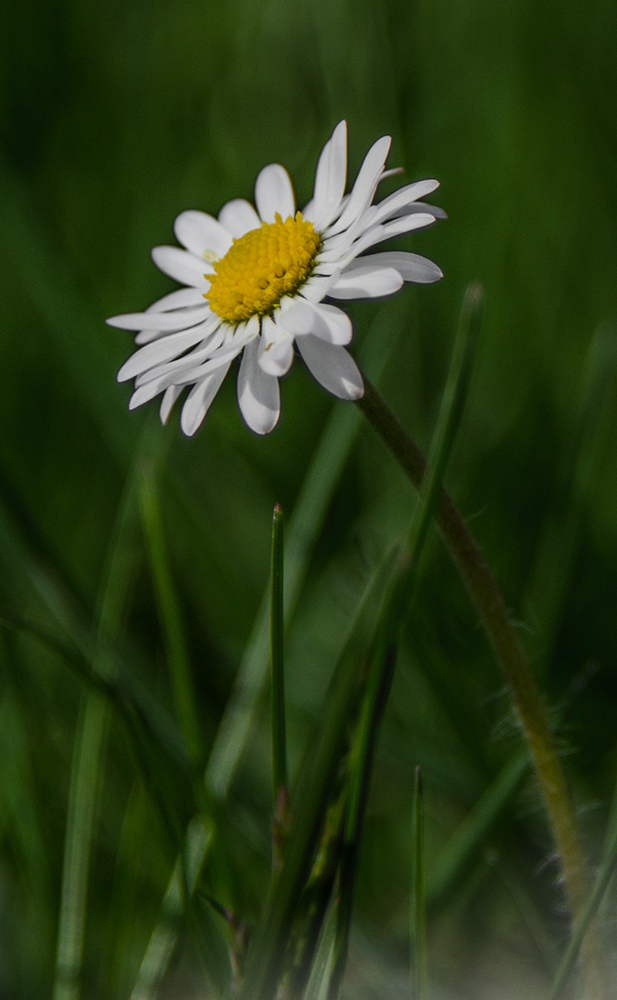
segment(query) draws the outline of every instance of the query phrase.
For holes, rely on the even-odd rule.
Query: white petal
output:
[[[333,249],[326,249],[320,256],[320,262],[323,260],[324,265],[333,264],[342,271],[347,267],[350,261],[354,259],[366,249],[375,243],[388,237],[385,235],[386,225],[377,225],[372,229],[364,233],[354,242],[349,246],[345,246]]]
[[[280,401],[278,379],[274,376],[266,373],[258,363],[259,341],[254,340],[245,348],[240,367],[237,384],[238,404],[243,417],[250,429],[261,435],[271,432],[278,421],[280,410]]]
[[[231,336],[225,337],[221,336],[222,328],[217,332],[217,336],[212,338],[206,345],[176,361],[169,362],[165,370],[173,375],[169,379],[169,384],[173,383],[177,385],[200,381],[209,373],[222,365],[228,366],[231,361],[241,352],[245,345],[254,339],[259,335],[259,318],[255,316],[245,323],[234,329]],[[153,372],[139,377],[145,381],[153,374],[158,376],[158,370],[154,368]]]
[[[286,297],[281,300],[280,307],[276,314],[276,323],[290,334],[294,336],[299,335],[306,334],[311,331],[314,319],[314,314],[312,309],[308,302],[299,297],[292,299]]]
[[[205,260],[177,247],[167,246],[156,246],[151,252],[152,259],[157,267],[165,274],[184,284],[198,288],[202,286],[206,292],[211,284],[205,278],[206,273],[213,273],[213,267]]]
[[[201,330],[201,337],[204,338],[222,324],[220,318],[208,310],[205,320],[199,324],[189,327],[195,333]],[[159,339],[168,335],[170,331],[162,330],[142,330],[134,338],[137,345],[147,344]]]
[[[431,226],[436,221],[434,216],[424,212],[418,212],[409,214],[383,224],[384,235],[379,236],[379,241],[392,238],[402,234]]]
[[[327,294],[341,272],[340,267],[336,264],[333,273],[324,275],[315,273],[303,284],[300,294],[308,301],[312,303],[320,302]]]
[[[432,179],[414,182],[399,189],[384,199],[376,206],[377,212],[375,221],[382,222],[396,214],[400,214],[404,207],[417,201],[421,198],[435,190],[439,185],[438,181]]]
[[[447,213],[442,208],[421,202],[416,202],[408,205],[400,211],[400,215],[404,215],[420,213],[427,213],[431,215],[436,219],[448,219]]]
[[[146,313],[157,312],[165,312],[190,306],[198,305],[203,303],[203,295],[202,291],[196,288],[189,287],[179,289],[168,294],[156,301],[145,310]]]
[[[267,223],[274,222],[274,214],[279,213],[283,221],[289,216],[295,217],[295,197],[290,177],[285,168],[278,164],[270,164],[262,169],[257,178],[255,186],[255,202],[260,218]]]
[[[177,399],[185,387],[172,385],[165,390],[160,406],[159,414],[161,423],[165,425],[172,409]]]
[[[310,333],[332,344],[343,345],[349,344],[353,337],[353,325],[349,316],[342,310],[335,306],[321,303],[310,305],[313,312],[313,321]]]
[[[330,229],[329,236],[340,232],[348,227],[366,207],[373,196],[379,179],[384,167],[385,160],[388,154],[391,142],[391,137],[385,136],[375,142],[368,152],[363,162],[351,192],[349,200],[341,216]]]
[[[128,409],[132,410],[140,406],[149,401],[162,391],[167,389],[169,382],[167,376],[160,376],[159,378],[136,388],[129,400]]]
[[[317,165],[310,219],[319,231],[325,229],[335,217],[340,207],[345,189],[347,166],[347,127],[345,121],[341,121],[334,130],[330,139],[323,148]]]
[[[364,388],[361,375],[354,361],[343,347],[331,344],[313,335],[308,335],[297,340],[298,348],[306,364],[314,378],[328,391],[337,397],[348,400],[354,400],[363,396]]]
[[[117,374],[117,381],[122,382],[132,378],[162,363],[177,357],[189,348],[202,341],[203,337],[201,330],[196,332],[191,329],[168,335],[149,344],[137,351],[126,361]]]
[[[443,275],[441,269],[430,260],[420,255],[404,251],[386,251],[381,253],[371,254],[357,258],[348,265],[345,270],[345,276],[358,269],[368,265],[376,265],[395,268],[406,282],[410,282],[422,284],[429,283],[439,280]]]
[[[293,342],[293,338],[289,336],[276,342],[267,343],[263,338],[260,342],[260,348],[258,356],[258,362],[263,371],[270,375],[280,377],[286,374],[291,366],[294,357]]]
[[[258,228],[261,224],[259,217],[253,206],[246,199],[234,199],[224,205],[219,213],[218,218],[219,222],[229,231],[234,238],[238,239],[247,232],[253,229]]]
[[[105,321],[108,325],[126,330],[159,330],[170,331],[184,329],[202,322],[211,314],[208,305],[202,298],[203,305],[195,308],[189,308],[166,313],[137,313],[115,316]]]
[[[135,386],[140,386],[164,376],[168,379],[167,384],[180,383],[185,384],[187,380],[182,377],[188,370],[193,370],[203,363],[219,356],[224,340],[223,327],[219,326],[211,335],[199,342],[196,349],[174,360],[167,361],[146,370],[136,376]],[[188,381],[196,381],[198,379],[192,378]]]
[[[370,265],[355,270],[351,272],[345,271],[331,289],[329,293],[332,297],[343,299],[381,298],[391,295],[400,290],[404,282],[402,277],[398,271],[392,268],[371,266]]]
[[[178,241],[192,253],[199,257],[205,257],[209,260],[218,259],[224,256],[231,245],[232,241],[230,234],[218,221],[208,214],[194,210],[187,210],[178,215],[174,223],[174,232]]]
[[[192,388],[182,408],[180,424],[183,432],[186,436],[191,436],[196,432],[203,420],[227,372],[229,364],[218,369]]]

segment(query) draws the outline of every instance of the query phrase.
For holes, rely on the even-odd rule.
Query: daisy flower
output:
[[[175,220],[174,231],[180,246],[156,246],[151,253],[156,267],[185,286],[154,302],[145,312],[112,317],[108,325],[136,332],[135,343],[141,346],[118,371],[118,381],[135,380],[128,408],[133,409],[161,394],[160,418],[165,423],[177,398],[190,386],[181,411],[181,428],[186,435],[194,434],[202,422],[233,360],[241,354],[237,383],[238,406],[247,426],[260,435],[271,432],[280,414],[279,378],[290,369],[296,348],[315,379],[332,395],[351,401],[363,395],[362,375],[345,347],[352,341],[353,329],[349,315],[330,301],[389,297],[407,282],[426,284],[440,279],[442,271],[428,259],[405,251],[368,252],[378,243],[430,225],[445,212],[417,201],[439,187],[436,180],[422,180],[402,187],[377,204],[372,204],[379,181],[399,171],[384,169],[392,138],[384,135],[367,152],[350,194],[345,195],[347,164],[347,131],[345,121],[339,123],[319,156],[312,200],[298,212],[289,173],[278,163],[263,167],[255,184],[255,206],[239,198],[224,204],[217,219],[200,211],[183,211]]]

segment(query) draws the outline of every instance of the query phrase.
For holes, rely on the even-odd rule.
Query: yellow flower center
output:
[[[251,230],[238,239],[234,239],[232,245],[223,258],[213,263],[215,275],[204,275],[210,282],[210,290],[204,295],[212,311],[229,323],[241,322],[256,314],[261,315],[271,312],[283,296],[293,294],[311,273],[321,242],[311,223],[303,219],[299,210],[294,219],[290,216],[283,222],[280,215],[276,213],[274,223],[262,223],[259,228]]]

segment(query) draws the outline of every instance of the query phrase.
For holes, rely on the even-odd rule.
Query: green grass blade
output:
[[[332,781],[337,769],[349,719],[357,700],[362,664],[374,642],[385,598],[395,565],[390,557],[373,575],[356,613],[353,632],[339,660],[327,699],[328,711],[317,745],[311,747],[310,765],[298,783],[302,791],[301,800],[296,803],[297,815],[287,846],[284,864],[275,880],[258,937],[252,946],[245,981],[239,995],[240,1000],[269,1000],[274,996],[283,966],[285,949],[292,929],[294,914],[309,872],[332,787]]]
[[[53,1000],[78,1000],[81,994],[80,980],[84,941],[90,856],[94,827],[95,808],[99,792],[109,713],[109,703],[92,689],[84,691],[74,748],[64,853]],[[100,600],[99,632],[108,641],[116,638],[127,609],[129,592],[135,576],[137,559],[134,538],[136,531],[136,513],[134,477],[132,473],[127,484],[117,519],[114,541]],[[106,656],[102,647],[94,656],[92,671],[106,681],[116,681],[116,660]]]
[[[140,476],[139,491],[139,504],[165,646],[173,700],[176,716],[183,734],[187,753],[191,761],[196,764],[202,759],[203,751],[201,733],[196,707],[196,701],[181,612],[170,569],[162,519],[153,472],[149,469]]]
[[[413,868],[411,918],[412,995],[415,1000],[426,1000],[428,993],[428,963],[426,917],[426,879],[424,841],[424,815],[421,776],[419,766],[415,772],[413,824]]]
[[[481,285],[471,283],[466,290],[463,302],[448,375],[441,402],[437,423],[431,441],[426,474],[423,480],[418,504],[415,510],[410,532],[409,547],[410,560],[415,560],[424,540],[441,487],[444,474],[464,410],[474,360],[482,313],[483,293]]]
[[[508,762],[485,791],[468,816],[459,826],[442,849],[432,866],[427,885],[427,899],[430,907],[442,899],[461,873],[468,869],[472,857],[483,845],[488,832],[518,787],[529,766],[529,757],[526,747],[522,747]]]
[[[335,901],[327,913],[308,981],[302,1000],[327,1000],[329,988],[332,976],[335,958],[338,903]]]
[[[271,733],[272,755],[273,793],[276,816],[279,797],[287,795],[287,769],[285,723],[284,664],[284,617],[283,594],[284,522],[282,510],[278,504],[274,508],[272,532],[271,563],[271,613],[270,617],[271,673]]]
[[[395,647],[391,646],[384,650],[379,643],[369,675],[358,728],[350,756],[350,778],[340,872],[340,884],[335,949],[335,959],[330,980],[328,994],[329,1000],[335,1000],[339,997],[346,965],[351,924],[353,898],[361,835],[376,743],[377,730],[386,705],[393,677],[396,657]]]

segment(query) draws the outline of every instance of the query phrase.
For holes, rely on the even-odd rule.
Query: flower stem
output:
[[[482,621],[495,654],[505,676],[513,704],[517,712],[543,797],[562,868],[565,890],[574,921],[581,915],[589,890],[588,867],[578,832],[573,804],[545,711],[527,656],[509,617],[505,604],[473,538],[458,511],[446,492],[442,490],[435,511],[435,520],[465,583]],[[356,404],[380,436],[416,489],[420,489],[427,465],[423,455],[371,383],[364,377],[365,393]],[[581,951],[590,998],[599,998],[605,996],[594,937],[588,934],[585,948]]]

